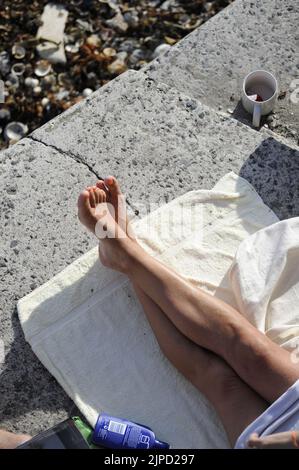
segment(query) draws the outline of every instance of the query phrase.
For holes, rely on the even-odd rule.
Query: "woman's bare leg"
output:
[[[132,282],[141,286],[144,291],[161,309],[181,332],[197,344],[212,351],[223,358],[245,382],[267,401],[273,402],[290,386],[299,378],[299,366],[291,361],[290,353],[277,345],[253,326],[236,310],[224,302],[199,289],[192,286],[178,275],[149,255],[139,246],[135,244],[127,248],[127,273]]]
[[[14,449],[25,442],[32,438],[31,437],[31,436],[23,434],[17,434],[0,429],[0,449]]]
[[[117,219],[110,215],[104,219],[96,214],[95,207],[102,201],[106,201],[114,205],[116,200],[121,194],[116,180],[112,177],[81,193],[78,203],[80,220],[93,231],[96,224],[104,225],[109,237],[100,241],[100,257],[103,264],[111,268],[126,273],[135,285],[139,285],[142,289],[167,316],[172,323],[187,337],[197,344],[221,356],[235,371],[241,378],[245,382],[267,401],[272,402],[276,399],[291,385],[299,378],[299,367],[291,361],[291,354],[279,347],[247,321],[240,313],[226,303],[191,285],[174,272],[159,262],[144,251],[137,242],[126,235],[117,225]],[[118,238],[108,238],[117,232]]]
[[[161,310],[143,291],[138,285],[134,284],[133,286],[159,344],[161,350],[173,365],[209,400],[216,410],[222,422],[232,446],[234,445],[238,437],[244,429],[266,409],[268,405],[261,397],[242,381],[225,361],[211,352],[202,348],[187,338],[178,330]]]

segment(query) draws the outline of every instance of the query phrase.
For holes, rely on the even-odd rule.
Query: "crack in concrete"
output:
[[[78,156],[70,152],[65,151],[59,148],[52,144],[48,144],[36,138],[31,135],[30,135],[26,137],[33,141],[41,144],[45,146],[53,149],[59,153],[66,156],[83,165],[87,167],[90,172],[98,179],[103,179],[100,175],[99,176],[90,165],[85,161]]]
[[[59,148],[52,144],[48,144],[36,138],[31,135],[28,135],[27,138],[33,141],[43,145],[49,148],[53,149],[59,153],[68,157],[75,161],[75,162],[83,165],[87,167],[90,172],[99,180],[103,180],[104,178],[99,175],[87,162],[71,152],[67,151],[65,151]],[[126,202],[127,204],[133,211],[136,216],[139,216],[139,210],[135,208],[133,204],[126,197]]]

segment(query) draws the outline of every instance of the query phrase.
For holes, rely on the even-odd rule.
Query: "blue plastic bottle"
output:
[[[115,449],[169,449],[169,444],[156,439],[153,431],[149,428],[145,426],[122,419],[110,416],[106,414],[100,414],[99,416],[93,433],[92,440],[94,444],[105,447]]]

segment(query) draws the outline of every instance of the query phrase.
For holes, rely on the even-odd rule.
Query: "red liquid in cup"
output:
[[[254,101],[259,102],[260,102],[264,101],[262,97],[260,95],[256,94],[252,95],[250,95],[249,98]]]

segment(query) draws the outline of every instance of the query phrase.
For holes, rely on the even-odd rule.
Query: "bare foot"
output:
[[[86,188],[80,195],[78,201],[78,216],[80,221],[100,239],[99,251],[101,262],[107,267],[118,270],[122,272],[127,272],[130,253],[134,250],[133,246],[136,242],[127,217],[125,199],[115,178],[111,176],[102,181],[98,181],[95,186]]]
[[[96,227],[97,223],[100,219],[104,219],[110,214],[113,220],[114,221],[108,220],[111,224],[116,222],[117,226],[115,226],[115,236],[119,235],[120,237],[124,233],[131,238],[135,239],[132,227],[127,216],[125,196],[121,192],[118,182],[112,175],[103,180],[99,180],[96,184],[96,186],[87,187],[79,196],[78,203],[78,215],[80,222],[99,237],[97,238],[106,238],[107,234],[103,233],[102,236],[96,233]],[[100,223],[98,232],[101,232],[101,228],[105,227],[106,223]]]
[[[96,185],[91,187],[88,187],[80,193],[78,200],[78,217],[81,223],[86,226],[87,229],[95,233],[95,226],[98,220],[98,215],[97,217],[96,211],[98,204],[105,203],[106,201],[106,193],[103,189],[99,189]]]
[[[31,439],[31,436],[24,434],[15,434],[4,430],[0,430],[0,449],[14,449],[25,442]]]

